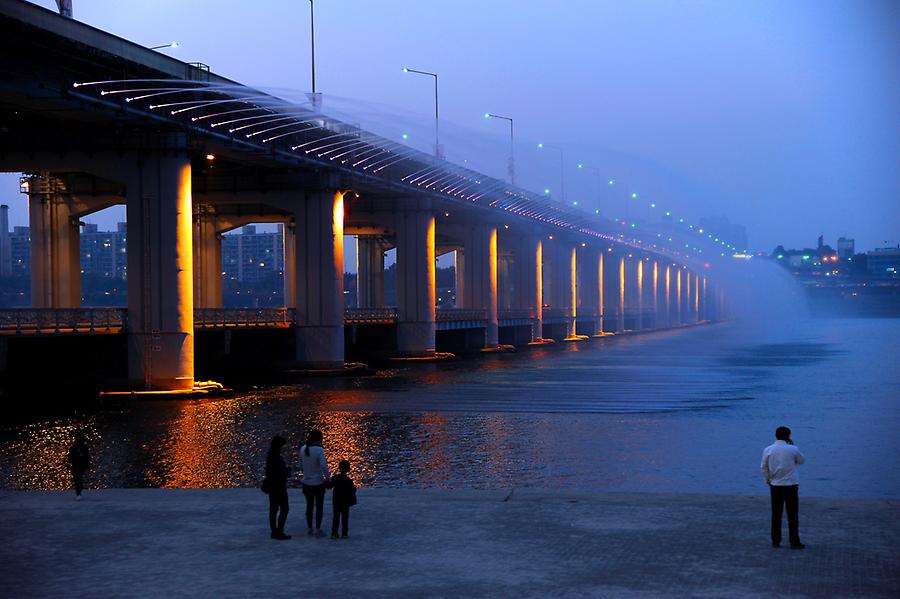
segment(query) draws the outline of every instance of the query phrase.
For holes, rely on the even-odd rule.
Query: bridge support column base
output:
[[[303,326],[296,328],[296,361],[299,366],[305,368],[325,368],[330,369],[344,367],[344,332],[342,326]]]
[[[194,351],[193,334],[184,332],[161,332],[148,334],[131,333],[128,339],[128,360],[129,378],[134,384],[147,390],[185,390],[192,389],[194,385],[193,369],[194,365]]]
[[[427,357],[435,355],[435,322],[402,322],[397,324],[397,353],[398,357]]]

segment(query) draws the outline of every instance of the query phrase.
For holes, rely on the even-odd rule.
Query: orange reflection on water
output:
[[[248,407],[236,400],[203,402],[186,402],[178,404],[178,411],[167,438],[161,439],[161,472],[147,472],[147,480],[151,485],[166,488],[188,488],[234,486],[241,480],[243,474],[231,458],[227,449],[241,444],[235,431],[238,420]]]
[[[337,472],[339,462],[344,459],[348,460],[351,464],[350,476],[360,488],[368,480],[374,480],[378,469],[378,463],[372,458],[381,442],[380,438],[361,419],[359,413],[322,411],[316,415],[317,426],[323,433],[323,441],[329,468],[333,474]]]

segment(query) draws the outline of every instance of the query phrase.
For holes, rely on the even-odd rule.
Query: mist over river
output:
[[[55,418],[3,426],[0,432],[0,487],[50,489],[68,486],[66,451],[74,426],[85,426],[95,464],[88,485],[108,487],[226,487],[258,485],[269,440],[275,434],[285,434],[292,449],[289,461],[296,467],[296,448],[308,428],[322,428],[330,462],[347,457],[353,464],[353,476],[365,486],[466,488],[565,487],[597,490],[745,494],[766,493],[759,471],[760,450],[772,441],[775,426],[788,425],[808,461],[800,470],[803,495],[900,497],[900,379],[897,342],[900,337],[900,319],[801,319],[786,325],[729,323],[491,355],[449,363],[405,366],[360,379],[314,379],[305,384],[265,389],[212,401],[121,402],[81,417]]]

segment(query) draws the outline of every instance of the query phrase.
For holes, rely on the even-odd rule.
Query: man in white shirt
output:
[[[770,488],[772,513],[771,534],[773,547],[780,547],[782,532],[782,513],[786,505],[789,530],[789,541],[792,549],[802,549],[806,546],[800,542],[798,515],[798,482],[797,465],[805,463],[805,458],[790,438],[791,430],[787,427],[781,426],[776,429],[775,435],[776,439],[775,443],[765,448],[762,455],[761,469],[763,476]]]

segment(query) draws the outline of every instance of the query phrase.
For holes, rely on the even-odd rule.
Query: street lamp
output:
[[[159,50],[165,48],[178,48],[179,46],[178,42],[176,41],[170,42],[172,43],[151,47],[150,50]]]
[[[309,0],[310,12],[311,51],[311,94],[308,96],[313,107],[313,108],[317,110],[321,104],[321,97],[316,91],[315,58],[315,41],[314,18],[314,0]]]
[[[514,150],[514,135],[513,118],[490,113],[485,113],[485,118],[494,118],[509,121],[510,139],[510,150],[508,168],[508,172],[511,185],[515,186],[515,173]]]
[[[435,157],[442,158],[443,151],[442,153],[439,141],[439,114],[438,91],[438,75],[435,73],[408,68],[404,67],[403,70],[406,73],[412,73],[434,77],[435,116]]]
[[[561,200],[564,204],[566,200],[565,188],[564,169],[565,160],[564,155],[564,150],[560,147],[549,145],[542,143],[537,144],[538,149],[542,149],[546,148],[555,150],[560,153],[560,184]]]

